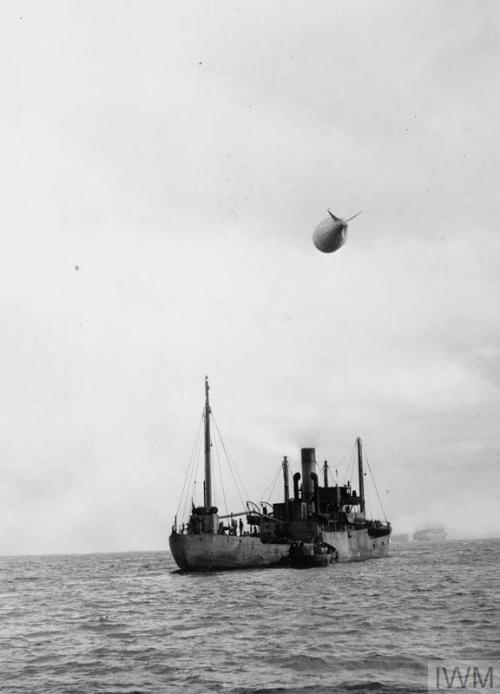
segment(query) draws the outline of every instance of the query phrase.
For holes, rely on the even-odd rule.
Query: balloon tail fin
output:
[[[351,217],[346,220],[343,221],[348,222],[349,222],[355,218],[356,217],[360,215],[363,211],[359,211],[359,212],[355,214],[355,215]]]
[[[339,222],[342,221],[342,220],[333,214],[330,209],[327,209],[328,212],[331,217],[335,222]]]

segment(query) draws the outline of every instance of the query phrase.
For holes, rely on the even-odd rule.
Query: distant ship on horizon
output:
[[[444,542],[447,538],[447,532],[443,525],[437,524],[426,526],[418,530],[413,533],[413,539],[418,542]]]

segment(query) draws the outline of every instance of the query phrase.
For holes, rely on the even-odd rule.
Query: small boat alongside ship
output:
[[[282,461],[283,489],[283,501],[267,505],[247,502],[245,509],[235,513],[221,515],[213,502],[211,448],[211,409],[209,399],[209,383],[205,378],[205,404],[203,413],[204,435],[204,464],[203,505],[196,506],[191,498],[191,512],[187,523],[179,523],[176,515],[169,540],[171,553],[179,568],[186,571],[199,571],[281,566],[304,567],[324,566],[337,562],[359,561],[388,555],[391,532],[391,523],[367,519],[365,513],[363,455],[361,439],[357,438],[358,493],[349,485],[330,484],[328,462],[323,463],[321,486],[318,478],[315,448],[301,449],[301,472],[293,474],[293,489],[291,494],[289,479],[290,475],[287,457]]]

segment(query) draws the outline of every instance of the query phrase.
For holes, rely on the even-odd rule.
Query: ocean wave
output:
[[[457,562],[454,543],[418,551],[419,560],[408,550],[390,558],[359,565],[337,564],[334,571],[295,572],[286,570],[230,572],[202,575],[174,574],[174,564],[166,552],[41,558],[4,558],[1,585],[10,597],[0,604],[2,668],[2,694],[42,691],[46,694],[206,694],[351,693],[407,694],[427,691],[427,666],[428,658],[491,657],[498,652],[496,597],[500,542],[488,542],[488,547],[467,544],[468,563]]]

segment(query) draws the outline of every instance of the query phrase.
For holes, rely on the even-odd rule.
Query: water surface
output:
[[[499,607],[500,539],[430,545],[393,545],[388,558],[307,570],[271,569],[199,574],[179,574],[168,552],[57,556],[0,557],[0,657],[2,694],[20,692],[58,694],[204,693],[308,692],[316,694],[351,692],[427,692],[427,659],[498,659],[500,651]]]

